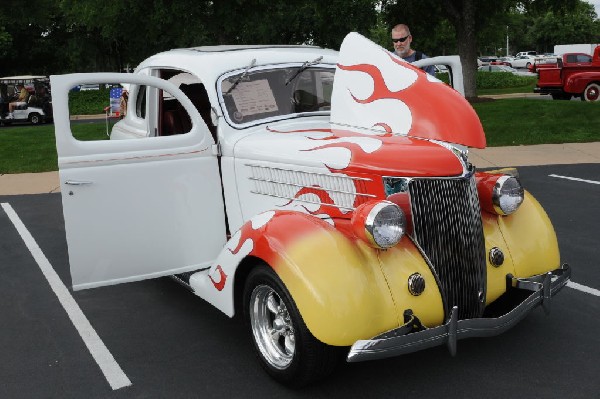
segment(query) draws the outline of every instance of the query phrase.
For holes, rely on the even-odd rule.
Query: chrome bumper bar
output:
[[[405,325],[368,340],[359,340],[353,344],[347,357],[347,362],[356,362],[386,358],[414,352],[436,346],[446,344],[451,354],[456,355],[457,340],[472,337],[488,337],[498,335],[508,330],[524,318],[538,305],[542,305],[546,313],[549,313],[551,297],[563,288],[570,279],[572,269],[566,263],[559,268],[545,274],[524,278],[515,278],[511,275],[507,275],[507,291],[514,290],[533,292],[524,300],[505,314],[497,318],[457,319],[457,307],[452,308],[448,321],[443,325],[432,328],[424,328],[416,316],[410,311],[405,312]]]

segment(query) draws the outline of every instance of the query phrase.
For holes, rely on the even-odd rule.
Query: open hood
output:
[[[418,138],[437,140],[478,148],[485,148],[486,142],[481,122],[470,104],[456,91],[433,76],[429,75],[357,33],[353,33],[347,35],[342,44],[333,86],[331,114],[331,123],[341,127],[357,127],[371,130],[376,134],[402,135]]]

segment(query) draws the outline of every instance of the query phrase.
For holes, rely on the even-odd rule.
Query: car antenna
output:
[[[323,56],[319,56],[319,57],[312,61],[308,61],[304,62],[300,68],[289,78],[286,80],[285,84],[286,86],[294,80],[298,75],[309,67],[318,63],[323,59]]]
[[[245,78],[249,70],[250,69],[255,66],[256,62],[256,59],[252,59],[252,60],[249,65],[245,68],[244,72],[238,77],[232,85],[225,93],[225,95],[226,95],[230,94],[233,89]]]

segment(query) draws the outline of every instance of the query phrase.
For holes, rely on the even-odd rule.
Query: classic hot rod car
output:
[[[570,268],[560,263],[556,236],[546,213],[515,177],[476,171],[468,157],[468,147],[484,148],[486,143],[481,123],[468,102],[454,89],[354,32],[344,40],[340,52],[308,46],[227,46],[178,49],[158,54],[141,63],[134,74],[80,74],[53,76],[56,136],[65,223],[73,288],[77,290],[169,275],[229,316],[243,315],[261,364],[277,381],[300,386],[330,373],[342,353],[352,362],[395,356],[446,343],[454,354],[458,339],[499,334],[515,324],[541,303],[547,310],[551,299],[569,280]],[[109,140],[83,141],[73,135],[68,116],[68,89],[82,83],[129,83],[128,115],[112,127]],[[419,61],[450,65],[456,84],[461,85],[460,63],[451,57]]]

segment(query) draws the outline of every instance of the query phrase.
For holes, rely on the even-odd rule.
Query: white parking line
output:
[[[565,176],[550,174],[549,177],[561,178],[564,179],[576,181],[593,184],[600,184],[600,181],[596,181],[583,179]]]
[[[113,390],[116,390],[131,385],[131,382],[97,334],[53,268],[33,237],[18,216],[9,203],[1,203],[2,207],[17,230],[60,302],[96,362]]]
[[[570,281],[567,284],[568,287],[587,293],[593,295],[600,297],[600,290],[599,290],[583,285]]]

